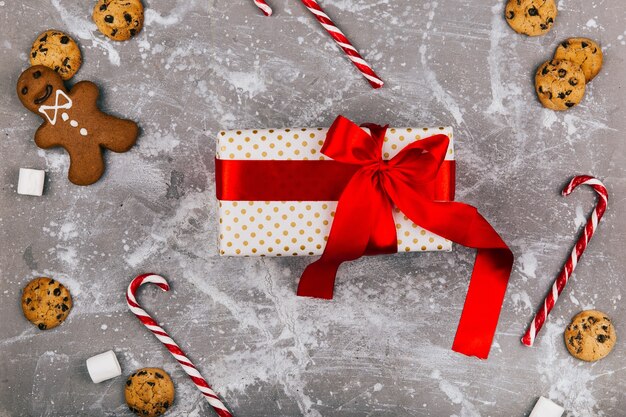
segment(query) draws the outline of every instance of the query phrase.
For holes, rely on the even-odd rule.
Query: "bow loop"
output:
[[[369,165],[378,162],[381,158],[382,143],[384,139],[384,131],[382,136],[369,134],[356,124],[343,116],[338,116],[328,131],[326,140],[321,150],[323,154],[337,161],[348,164],[357,165]]]

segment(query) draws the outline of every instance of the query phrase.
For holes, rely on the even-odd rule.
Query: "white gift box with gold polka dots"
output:
[[[305,256],[322,254],[329,234],[338,201],[232,201],[220,200],[219,205],[219,253],[226,256]],[[289,129],[260,129],[221,131],[217,137],[217,160],[329,160],[320,151],[326,137],[327,128],[293,128]],[[451,242],[416,225],[395,207],[393,214],[397,231],[398,252],[435,251],[451,251]],[[411,142],[437,134],[446,134],[450,139],[446,160],[454,162],[453,132],[451,126],[430,128],[391,128],[387,130],[383,146],[383,159],[390,159]]]

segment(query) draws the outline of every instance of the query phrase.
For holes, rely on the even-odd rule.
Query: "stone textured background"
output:
[[[92,385],[83,363],[88,356],[113,348],[118,353],[125,376],[141,366],[159,366],[172,373],[178,396],[169,416],[213,415],[210,408],[166,351],[126,308],[125,288],[136,274],[150,270],[167,276],[174,290],[167,294],[150,287],[142,291],[141,302],[162,322],[238,416],[526,416],[540,394],[566,407],[568,416],[620,416],[626,408],[626,345],[619,341],[610,357],[591,365],[570,358],[562,340],[562,330],[573,315],[586,308],[602,309],[614,318],[619,338],[626,338],[626,313],[622,305],[626,200],[624,63],[626,56],[626,7],[622,0],[560,0],[556,26],[544,37],[530,38],[515,34],[503,20],[504,0],[339,0],[321,2],[387,83],[383,90],[372,90],[298,1],[272,0],[276,16],[266,19],[248,0],[147,0],[145,29],[132,41],[114,44],[98,33],[90,18],[92,3],[62,0],[0,1],[0,97],[0,340],[0,416],[129,415],[123,400],[123,378]],[[311,258],[220,259],[216,254],[217,227],[214,182],[214,135],[222,128],[253,127],[328,126],[339,112],[355,120],[400,126],[449,125],[455,127],[459,200],[478,206],[511,246],[517,258],[491,355],[486,363],[450,351],[475,254],[458,246],[453,253],[403,254],[359,260],[341,268],[334,302],[295,298],[297,278]],[[13,90],[36,34],[51,27],[73,34],[82,48],[85,63],[73,81],[94,80],[101,88],[103,109],[136,120],[143,130],[137,147],[127,154],[107,156],[108,172],[99,183],[82,189],[67,182],[68,159],[62,150],[40,151],[31,139],[40,120],[21,106]],[[582,105],[559,114],[542,108],[534,96],[534,69],[551,56],[557,44],[569,36],[588,36],[602,43],[605,67],[589,87]],[[518,340],[566,257],[595,200],[592,191],[584,189],[565,199],[558,194],[562,186],[576,173],[592,173],[605,181],[612,195],[605,220],[533,349],[523,347]],[[20,290],[33,276],[50,275],[69,286],[76,304],[66,323],[54,330],[41,333],[21,316]],[[40,198],[16,195],[17,176],[20,166],[47,170],[46,194]]]

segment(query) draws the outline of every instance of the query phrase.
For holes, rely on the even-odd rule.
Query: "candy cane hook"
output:
[[[602,182],[591,176],[583,175],[574,177],[566,187],[562,190],[562,196],[568,196],[574,189],[583,184],[591,186],[599,196],[598,201],[587,223],[572,252],[552,286],[551,292],[545,298],[542,309],[538,311],[522,339],[522,343],[527,346],[532,346],[535,340],[536,335],[541,329],[548,315],[554,306],[563,289],[568,281],[593,235],[607,207],[608,199],[608,193],[606,188]]]
[[[128,307],[137,317],[165,346],[179,363],[183,369],[202,393],[206,399],[220,417],[233,417],[229,411],[189,359],[175,342],[171,338],[145,310],[137,303],[135,295],[140,286],[146,283],[152,283],[158,286],[164,291],[169,291],[170,287],[164,277],[149,273],[137,276],[129,285],[126,296]]]

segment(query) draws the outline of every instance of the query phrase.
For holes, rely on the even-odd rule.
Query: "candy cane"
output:
[[[361,73],[368,81],[373,88],[379,88],[385,84],[374,72],[371,67],[362,57],[359,53],[352,45],[343,32],[338,28],[315,0],[301,0],[306,7],[310,11],[329,34],[342,49],[348,57]]]
[[[272,14],[272,10],[270,6],[263,0],[253,0],[255,4],[265,15],[266,16],[271,16]]]
[[[562,190],[562,196],[568,196],[574,189],[583,184],[591,186],[599,196],[596,206],[584,228],[583,234],[579,238],[569,258],[553,284],[551,291],[546,297],[543,303],[543,308],[536,315],[522,339],[522,343],[527,346],[532,346],[537,334],[541,329],[548,315],[554,306],[563,289],[571,276],[577,264],[593,235],[607,207],[608,199],[608,193],[606,188],[602,182],[591,176],[585,175],[574,177],[566,187]]]
[[[206,399],[220,417],[233,417],[229,411],[189,359],[180,348],[158,324],[154,319],[143,310],[136,300],[135,295],[140,286],[146,283],[154,283],[164,291],[169,291],[170,287],[164,277],[149,273],[137,276],[129,285],[126,296],[128,307],[137,317],[165,346],[179,363],[205,397]]]

